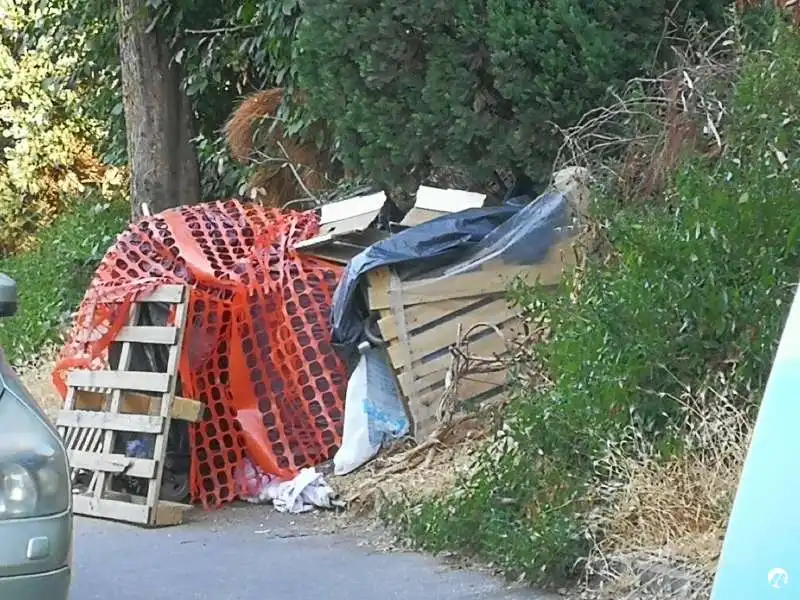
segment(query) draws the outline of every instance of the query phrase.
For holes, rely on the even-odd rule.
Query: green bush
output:
[[[46,343],[57,339],[60,329],[69,322],[70,313],[76,309],[101,259],[116,237],[127,225],[130,214],[130,205],[124,200],[111,202],[90,198],[70,203],[67,211],[37,235],[38,244],[34,249],[0,260],[0,271],[15,279],[18,290],[19,306],[17,316],[0,320],[0,344],[9,358],[16,362],[28,359]]]
[[[432,167],[463,168],[479,181],[495,170],[510,168],[540,177],[547,177],[560,139],[552,125],[569,126],[587,110],[599,104],[611,88],[652,67],[664,33],[666,15],[675,8],[675,1],[614,0],[610,2],[507,0],[447,2],[440,0],[421,2],[379,0],[375,2],[314,0],[307,3],[298,35],[298,67],[300,87],[308,92],[312,113],[333,125],[344,164],[385,184],[413,184],[424,178]],[[709,0],[680,4],[678,20],[690,12],[720,20],[722,3]]]
[[[0,256],[25,249],[32,243],[39,228],[52,222],[69,204],[69,198],[84,194],[89,187],[109,196],[118,192],[124,184],[124,178],[118,170],[108,169],[96,159],[91,144],[102,136],[98,123],[86,117],[84,96],[57,81],[67,77],[78,61],[75,54],[54,54],[52,38],[43,35],[30,42],[23,34],[30,17],[20,5],[4,5],[0,10]]]
[[[393,512],[392,516],[422,547],[432,550],[454,549],[473,554],[529,579],[552,582],[568,575],[589,547],[587,528],[598,461],[607,444],[622,438],[623,428],[633,425],[659,447],[665,457],[681,451],[673,432],[680,421],[680,406],[668,398],[703,388],[713,373],[728,371],[733,394],[758,402],[768,376],[773,354],[800,272],[800,146],[800,104],[795,93],[800,85],[800,36],[782,30],[771,50],[748,54],[730,108],[727,154],[719,161],[690,160],[680,171],[670,195],[669,210],[664,205],[615,213],[607,205],[605,229],[618,256],[612,266],[590,261],[577,299],[571,300],[567,283],[558,295],[527,287],[515,290],[516,299],[533,315],[547,314],[553,331],[552,339],[536,351],[555,385],[542,392],[517,382],[501,431],[479,460],[476,474],[445,499]]]
[[[203,198],[219,198],[238,193],[249,172],[230,157],[220,131],[244,95],[260,89],[282,87],[288,99],[294,90],[296,70],[293,63],[295,32],[301,13],[300,0],[243,0],[233,3],[210,0],[152,0],[147,2],[151,27],[157,28],[169,45],[168,51],[182,71],[184,88],[194,108],[194,139],[200,165]],[[46,35],[54,40],[53,52],[81,57],[68,77],[87,99],[87,111],[104,124],[107,134],[100,141],[105,160],[117,165],[125,164],[127,154],[118,46],[117,5],[103,0],[18,0],[32,16],[26,34],[34,40]],[[282,108],[280,117],[289,119],[284,128],[291,134],[301,133],[309,123],[300,110],[288,116],[288,104]]]

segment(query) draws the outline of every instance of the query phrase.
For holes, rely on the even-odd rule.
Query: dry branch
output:
[[[657,77],[632,79],[622,91],[614,95],[610,105],[589,111],[576,125],[568,128],[557,127],[564,139],[555,161],[554,172],[566,165],[588,166],[593,173],[605,173],[623,199],[640,199],[660,192],[685,153],[689,151],[712,155],[722,153],[725,144],[720,133],[720,126],[727,113],[724,100],[733,83],[737,69],[737,61],[732,59],[733,27],[713,36],[701,27],[692,39],[670,47],[678,65]]]
[[[237,161],[254,166],[253,174],[247,184],[249,196],[267,206],[280,208],[304,196],[316,202],[317,192],[331,187],[332,183],[327,175],[331,165],[330,153],[320,150],[313,142],[296,140],[286,134],[278,113],[284,101],[283,88],[274,88],[254,93],[246,97],[229,118],[224,130],[227,145]],[[302,102],[302,94],[294,94],[293,101]]]

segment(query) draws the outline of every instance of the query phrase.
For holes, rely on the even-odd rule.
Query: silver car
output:
[[[23,385],[0,350],[0,600],[64,600],[68,599],[71,576],[73,521],[71,502],[71,486],[66,450],[55,428]],[[0,273],[0,317],[12,316],[16,311],[17,302],[16,285],[13,280]]]

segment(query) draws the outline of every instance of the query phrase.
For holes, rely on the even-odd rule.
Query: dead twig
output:
[[[207,35],[226,34],[254,29],[257,26],[248,24],[249,25],[243,25],[224,27],[204,29],[185,29],[183,33],[194,35]]]
[[[499,357],[482,357],[469,354],[469,336],[476,330],[482,328],[490,329],[503,340],[508,351],[508,343],[504,334],[496,325],[481,322],[474,325],[464,333],[462,329],[462,324],[458,323],[456,342],[450,349],[451,357],[451,362],[445,377],[445,385],[437,411],[437,419],[440,424],[445,424],[451,421],[456,410],[456,399],[458,395],[458,386],[461,379],[468,374],[478,371],[475,365],[480,365],[482,372],[495,372],[506,368],[508,364],[505,360]]]
[[[316,195],[311,192],[301,178],[297,169],[286,149],[282,143],[278,140],[275,141],[277,145],[283,153],[286,160],[286,165],[288,165],[298,183],[308,197],[317,201]]]
[[[662,189],[669,175],[676,168],[684,151],[696,151],[709,155],[717,155],[724,151],[725,144],[720,132],[721,124],[727,113],[723,100],[731,88],[738,66],[737,61],[731,58],[735,29],[730,27],[718,35],[701,26],[689,39],[681,40],[670,48],[677,58],[678,66],[657,77],[636,78],[628,82],[625,88],[613,96],[613,103],[590,111],[575,125],[568,128],[555,127],[564,138],[554,164],[554,173],[566,165],[586,166],[595,174],[606,173],[622,199],[636,199],[650,196]]]

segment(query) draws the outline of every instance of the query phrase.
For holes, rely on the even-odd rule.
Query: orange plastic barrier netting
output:
[[[320,230],[316,213],[273,210],[232,200],[170,210],[132,224],[107,252],[81,305],[52,377],[63,398],[66,394],[66,374],[71,368],[108,368],[108,350],[134,299],[162,284],[187,283],[191,293],[180,368],[182,395],[203,401],[209,408],[204,422],[192,426],[192,497],[207,506],[218,506],[237,497],[235,474],[245,453],[266,472],[289,478],[301,468],[317,464],[331,457],[341,442],[346,369],[330,345],[330,301],[342,268],[292,251],[295,243],[314,236]]]

